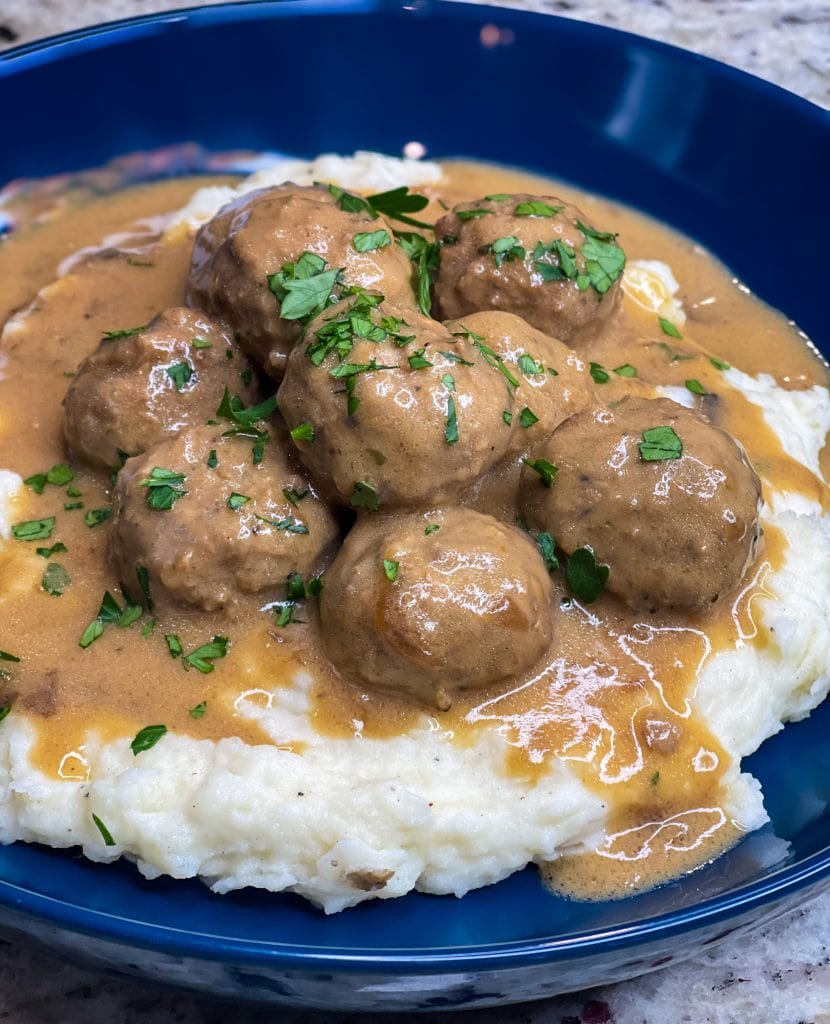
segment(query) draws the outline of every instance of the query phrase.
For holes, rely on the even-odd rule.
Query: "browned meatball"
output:
[[[703,611],[737,585],[755,556],[759,534],[760,480],[731,436],[703,421],[698,415],[669,400],[626,397],[613,410],[597,407],[582,412],[563,423],[536,454],[559,468],[549,488],[535,468],[524,467],[520,491],[524,514],[530,526],[551,533],[567,554],[582,546],[593,548],[597,561],[611,566],[607,586],[637,611],[653,611],[659,607]]]
[[[443,242],[440,265],[435,286],[435,298],[441,319],[464,317],[471,312],[494,309],[518,314],[533,326],[570,344],[588,341],[616,310],[625,258],[611,234],[595,231],[577,208],[555,197],[518,194],[462,203],[436,222],[436,237]]]
[[[332,515],[274,441],[267,443],[262,463],[253,465],[250,439],[223,435],[223,428],[203,426],[185,432],[126,462],[117,479],[109,556],[121,580],[134,580],[139,565],[149,570],[153,594],[209,611],[223,608],[241,595],[283,585],[291,571],[306,576],[318,570],[339,535]]]
[[[445,322],[445,326],[452,334],[467,333],[477,337],[503,359],[518,383],[515,395],[520,428],[514,432],[511,452],[525,452],[547,439],[560,423],[593,400],[593,391],[585,364],[576,353],[561,342],[537,330],[515,314],[496,311],[486,311],[470,314],[458,320]]]
[[[453,337],[443,326],[410,308],[379,301],[379,296],[365,295],[342,301],[310,323],[305,341],[292,352],[277,401],[296,441],[300,457],[326,494],[359,507],[402,507],[451,500],[506,453],[517,428],[513,390],[494,355],[489,363],[476,343],[465,337]]]
[[[169,308],[157,316],[148,326],[135,334],[104,341],[80,365],[65,396],[64,436],[70,452],[97,469],[111,469],[120,465],[125,457],[138,455],[189,426],[205,423],[215,412],[227,387],[247,404],[258,398],[252,368],[224,330],[199,311],[185,308]]]
[[[352,530],[327,574],[320,604],[323,645],[330,659],[346,676],[376,688],[446,710],[455,691],[486,686],[520,675],[540,658],[550,643],[552,585],[536,548],[527,535],[490,517],[463,508],[362,519]]]
[[[301,325],[297,319],[283,318],[281,301],[269,285],[269,277],[284,270],[288,279],[339,270],[338,284],[383,289],[386,294],[413,302],[411,262],[396,243],[390,225],[367,212],[349,212],[340,208],[336,197],[325,187],[301,187],[288,184],[246,194],[223,207],[196,235],[185,300],[230,323],[244,349],[257,359],[270,375],[281,376],[290,350],[300,336]],[[367,236],[378,232],[384,233],[371,240]]]

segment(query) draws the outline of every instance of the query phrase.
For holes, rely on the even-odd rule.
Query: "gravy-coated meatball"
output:
[[[517,314],[533,326],[570,344],[590,340],[614,311],[618,300],[624,256],[611,235],[595,231],[577,208],[554,197],[519,194],[460,204],[436,223],[436,236],[443,244],[434,294],[441,319],[464,317],[471,312],[496,309]]]
[[[249,403],[257,399],[256,385],[251,380],[253,370],[224,329],[196,310],[175,307],[165,310],[139,333],[101,342],[98,348],[81,363],[65,396],[64,436],[69,450],[81,460],[98,469],[118,468],[124,457],[137,455],[188,427],[203,424],[215,413],[226,387]]]
[[[496,311],[486,311],[470,314],[456,321],[447,321],[444,326],[453,334],[466,331],[478,336],[505,362],[519,384],[515,394],[519,417],[519,429],[515,431],[511,450],[517,452],[527,451],[547,438],[560,423],[593,401],[593,394],[585,363],[576,353],[561,342],[537,330],[515,314]]]
[[[274,376],[282,375],[288,354],[299,337],[301,326],[297,320],[281,318],[281,301],[269,285],[269,278],[308,253],[329,271],[340,269],[339,283],[364,288],[381,288],[386,294],[399,296],[404,301],[413,301],[411,262],[394,240],[392,229],[385,221],[366,212],[349,212],[339,208],[337,199],[324,187],[301,187],[288,184],[246,194],[223,207],[196,235],[185,300],[230,323],[242,347],[259,361],[265,371]],[[296,277],[309,277],[305,269],[300,269]],[[374,241],[366,236],[383,231]],[[296,272],[288,268],[288,278]]]
[[[109,555],[120,580],[135,580],[138,565],[148,569],[153,595],[210,611],[222,608],[239,596],[283,585],[289,572],[298,572],[304,577],[318,570],[339,535],[332,515],[274,441],[267,444],[261,464],[253,465],[250,439],[223,435],[223,427],[207,426],[191,429],[126,463],[117,477]],[[283,491],[306,496],[289,501]]]
[[[517,428],[514,395],[494,356],[489,364],[479,348],[468,337],[453,337],[443,326],[412,308],[379,301],[379,296],[365,295],[346,300],[326,311],[310,324],[304,342],[292,352],[278,396],[278,404],[292,432],[300,457],[324,492],[344,503],[371,508],[373,491],[383,509],[452,500],[506,453]]]
[[[611,566],[607,586],[639,613],[663,608],[703,611],[736,586],[755,556],[759,534],[760,482],[732,437],[671,400],[626,397],[613,410],[597,407],[581,412],[563,423],[537,453],[559,468],[550,487],[545,487],[540,475],[529,466],[523,470],[521,488],[522,508],[529,526],[551,533],[567,554],[584,545],[593,548],[597,561]]]
[[[489,686],[528,670],[542,655],[550,643],[552,583],[535,546],[523,532],[465,508],[362,519],[351,532],[327,574],[320,605],[323,643],[330,659],[344,675],[369,686],[446,710],[454,691]]]

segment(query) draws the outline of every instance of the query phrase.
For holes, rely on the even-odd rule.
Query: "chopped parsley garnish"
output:
[[[30,541],[46,539],[50,538],[56,522],[55,517],[47,517],[43,519],[23,522],[12,526],[12,534],[15,539],[23,541]]]
[[[542,364],[535,359],[532,355],[525,353],[520,356],[518,360],[518,367],[523,374],[530,375],[541,375],[544,371]]]
[[[376,217],[381,213],[392,219],[415,227],[430,228],[429,224],[411,218],[407,215],[425,208],[429,201],[426,197],[410,193],[406,186],[401,187],[364,198],[345,191],[334,184],[328,184],[328,191],[335,198],[340,209],[353,213],[364,212]]]
[[[237,510],[246,504],[251,500],[249,496],[242,495],[236,492],[232,492],[227,501],[227,507],[231,510],[235,511]]]
[[[731,365],[724,361],[718,359],[714,357],[709,357],[710,363],[717,369],[721,371],[726,371],[731,369]]]
[[[303,441],[312,442],[315,438],[315,430],[313,425],[307,421],[290,430],[290,434],[291,438],[296,441]]]
[[[218,457],[216,449],[211,449],[206,464],[209,469],[215,469],[218,465]]]
[[[186,478],[184,474],[160,467],[154,467],[149,477],[141,482],[139,486],[147,488],[147,504],[151,509],[160,510],[170,510],[175,502],[185,496],[187,492],[181,489]]]
[[[539,418],[527,406],[520,411],[520,426],[523,428],[529,428],[538,422]]]
[[[254,515],[256,519],[272,527],[278,531],[295,534],[307,535],[309,532],[308,528],[301,522],[295,519],[285,518],[277,521],[257,514]]]
[[[197,720],[204,716],[207,710],[207,701],[203,701],[190,709],[189,713],[191,717]]]
[[[455,383],[454,379],[451,374],[444,374],[441,379],[442,384],[449,390],[447,391],[453,392],[456,390]]]
[[[587,604],[593,603],[605,588],[611,568],[605,564],[598,563],[593,550],[590,546],[583,546],[574,550],[568,559],[566,571],[566,577],[569,589],[578,598]]]
[[[85,516],[84,521],[86,526],[92,528],[110,519],[112,515],[112,509],[109,507],[103,507],[89,511]]]
[[[304,582],[301,575],[297,572],[292,572],[288,574],[286,584],[286,593],[288,601],[294,601],[303,600],[306,595],[306,590]]]
[[[575,250],[561,239],[556,239],[548,243],[538,242],[533,250],[532,257],[535,269],[545,281],[568,280],[575,280],[578,275]]]
[[[101,339],[109,341],[135,335],[146,329],[150,325],[146,324],[140,326],[124,329],[104,332]]]
[[[7,718],[11,711],[11,705],[7,705],[0,707],[0,723]]]
[[[158,724],[145,727],[139,731],[130,744],[130,748],[135,756],[154,747],[159,741],[168,731],[166,725]]]
[[[117,627],[122,628],[130,626],[142,616],[142,609],[138,606],[128,602],[123,609],[108,590],[104,595],[97,616],[85,629],[79,641],[79,646],[85,649],[101,636],[105,626],[113,624]]]
[[[166,368],[166,372],[172,381],[177,391],[183,391],[192,378],[193,374],[193,369],[188,362],[181,362]]]
[[[275,624],[277,627],[284,628],[296,621],[293,618],[295,606],[292,602],[287,602],[281,605],[275,619]]]
[[[558,471],[558,467],[554,465],[546,459],[542,458],[533,459],[523,458],[522,462],[539,475],[542,484],[549,489]]]
[[[680,361],[688,361],[694,359],[694,356],[672,347],[666,342],[661,341],[654,343],[664,351],[669,362],[672,363]]]
[[[343,268],[325,269],[326,261],[313,253],[306,251],[296,261],[283,264],[279,272],[267,276],[268,284],[271,291],[280,302],[279,318],[287,320],[309,320],[319,313],[335,298],[334,292]]]
[[[465,359],[451,351],[445,351],[439,350],[439,354],[443,356],[452,362],[461,365],[470,366],[474,365],[472,362]]]
[[[287,501],[295,507],[299,507],[299,503],[310,493],[307,489],[303,491],[299,491],[294,488],[284,488],[282,492]]]
[[[152,635],[154,631],[156,624],[156,618],[152,618],[147,621],[142,630],[142,637],[146,638]]]
[[[14,663],[19,663],[21,659],[17,656],[5,651],[0,650],[0,661],[6,661]]]
[[[505,236],[494,240],[490,245],[489,250],[493,256],[497,267],[502,266],[505,262],[509,262],[515,260],[524,260],[526,252],[516,236]]]
[[[377,492],[373,485],[365,481],[359,481],[354,484],[350,500],[351,507],[367,509],[367,511],[374,512],[378,510],[379,505]]]
[[[217,417],[228,420],[241,427],[251,427],[272,415],[276,409],[276,394],[257,405],[245,408],[239,396],[231,396],[227,386],[224,392],[223,398],[216,412]]]
[[[635,367],[630,364],[624,364],[613,369],[613,372],[619,376],[625,378],[632,378],[637,376],[637,371]]]
[[[671,426],[663,425],[645,430],[642,435],[643,439],[639,444],[639,450],[641,457],[644,461],[658,461],[676,459],[680,458],[683,453],[682,441]]]
[[[440,524],[429,524],[426,528],[425,526],[424,534],[428,536],[440,529]]]
[[[480,353],[486,362],[492,367],[499,370],[511,387],[517,388],[520,383],[507,367],[502,357],[495,352],[491,347],[486,344],[480,336],[476,335],[471,332],[467,332],[467,336],[471,339],[473,345]]]
[[[661,317],[659,320],[659,324],[663,333],[666,335],[676,339],[682,340],[682,334],[675,324],[669,320]]]
[[[445,240],[441,242],[429,242],[423,236],[416,233],[397,233],[397,242],[409,258],[415,263],[417,276],[417,288],[419,307],[424,315],[430,315],[431,301],[430,289],[438,270],[442,245],[447,244]]]
[[[196,336],[191,341],[192,347],[197,350],[203,350],[213,347],[213,343],[206,339]]]
[[[462,221],[466,221],[476,219],[494,213],[490,210],[485,208],[475,208],[473,209],[456,211],[457,218]]]
[[[577,226],[586,238],[580,249],[585,262],[585,283],[577,277],[577,283],[583,291],[590,285],[601,295],[605,293],[623,273],[626,263],[625,252],[613,242],[617,237],[615,233],[600,232],[577,220]]]
[[[116,622],[116,625],[120,627],[128,627],[141,618],[143,611],[141,607],[137,605],[127,605]]]
[[[709,393],[701,383],[696,379],[688,379],[684,381],[686,389],[693,393],[700,396],[707,396]]]
[[[100,619],[96,618],[87,626],[79,640],[79,646],[83,649],[87,648],[102,635],[104,627],[103,623]]]
[[[659,769],[651,775],[649,780],[650,786],[655,787],[657,786],[660,780],[660,774]]]
[[[175,634],[165,634],[164,638],[169,652],[173,659],[179,658],[183,653],[183,648],[179,637]]]
[[[516,216],[531,217],[553,217],[563,209],[561,205],[555,206],[539,201],[526,201],[517,205],[514,212]]]
[[[58,541],[50,547],[38,547],[35,552],[40,556],[47,559],[58,553],[64,553],[68,550],[66,546],[63,542]]]
[[[154,601],[152,597],[150,583],[150,575],[147,568],[140,565],[136,567],[136,575],[148,610],[151,611],[154,609]]]
[[[556,547],[554,538],[550,533],[542,532],[537,535],[536,540],[541,555],[549,572],[553,572],[557,570],[560,564],[555,552]]]
[[[63,504],[64,511],[72,511],[82,509],[84,508],[84,503],[79,501],[75,501],[77,502],[65,503]]]
[[[65,590],[71,582],[71,577],[67,570],[61,564],[54,562],[50,562],[47,566],[42,578],[42,586],[45,591],[51,595],[57,597],[62,596]]]
[[[496,194],[491,194],[484,197],[487,201],[500,202],[504,202],[509,200],[513,198],[511,194],[501,193]]]
[[[82,496],[82,492],[73,486],[68,486],[66,489],[66,493],[68,497],[76,498]]]
[[[601,364],[594,362],[590,362],[589,371],[592,378],[597,384],[603,384],[610,381],[610,375]]]
[[[456,404],[454,399],[451,396],[448,400],[447,413],[447,420],[444,432],[445,441],[452,446],[457,443],[459,438],[457,417]]]
[[[513,415],[510,411],[506,410],[502,414],[502,419],[508,426],[512,425]]]
[[[408,357],[408,364],[412,370],[416,370],[430,367],[434,365],[434,364],[424,357],[425,348],[421,348],[412,355]]]
[[[383,565],[384,575],[389,582],[395,582],[398,576],[399,570],[399,562],[391,559],[383,559]]]
[[[57,486],[63,486],[71,482],[75,476],[75,471],[63,464],[56,464],[49,471],[33,475],[22,481],[40,496],[43,492],[47,483]]]
[[[353,238],[353,245],[356,251],[363,253],[379,250],[391,244],[391,239],[388,233],[385,229],[381,229],[371,232],[363,232],[355,234]]]
[[[229,642],[226,637],[214,636],[211,641],[199,647],[191,653],[185,656],[184,663],[196,669],[206,675],[214,671],[214,661],[226,656]]]
[[[92,813],[92,818],[104,842],[105,846],[111,847],[116,845],[115,841],[112,836],[107,827],[104,823],[96,814]]]

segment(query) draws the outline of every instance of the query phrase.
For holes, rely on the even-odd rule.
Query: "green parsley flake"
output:
[[[116,621],[116,626],[123,628],[128,627],[141,618],[143,611],[141,607],[137,605],[127,605],[121,613]]]
[[[514,197],[510,194],[503,193],[494,194],[488,195],[484,197],[487,201],[500,202],[506,202]]]
[[[146,329],[150,325],[146,324],[140,326],[119,330],[104,332],[102,336],[102,340],[110,341],[132,336],[137,334]]]
[[[87,626],[79,640],[79,646],[83,649],[87,648],[103,634],[104,625],[100,619],[96,618]]]
[[[447,444],[452,445],[456,444],[459,440],[459,436],[456,405],[454,398],[450,396],[447,403],[447,416],[446,425],[444,431],[444,437]],[[451,389],[454,390],[454,381]]]
[[[0,723],[6,719],[9,715],[11,711],[11,705],[6,705],[1,707],[0,708]]]
[[[154,601],[152,597],[150,583],[150,574],[146,567],[138,565],[136,568],[136,574],[148,611],[153,611],[154,607]]]
[[[635,367],[630,364],[624,364],[613,369],[613,372],[619,376],[625,378],[632,378],[637,376],[637,371]]]
[[[539,419],[527,406],[521,410],[520,417],[520,426],[525,429],[530,427],[537,423]]]
[[[166,372],[173,383],[177,391],[183,391],[193,377],[193,369],[189,363],[185,362],[180,362],[166,368]]]
[[[93,812],[92,817],[93,821],[102,837],[106,847],[111,847],[116,845],[115,841],[104,822]]]
[[[601,384],[607,383],[611,380],[610,375],[601,364],[594,362],[590,362],[589,371],[592,378],[596,383]]]
[[[431,298],[430,289],[438,270],[442,245],[448,244],[446,238],[437,243],[428,242],[423,236],[416,233],[397,233],[397,242],[416,267],[418,300],[421,311],[424,315],[429,316],[431,309]]]
[[[12,534],[15,539],[23,541],[29,541],[49,539],[53,531],[56,521],[55,517],[48,517],[43,519],[23,522],[12,526]]]
[[[216,449],[211,449],[206,463],[208,468],[212,470],[218,466],[218,457]]]
[[[315,430],[313,425],[307,421],[290,430],[290,435],[293,440],[311,442],[315,441]]]
[[[193,718],[197,720],[203,717],[207,710],[207,701],[203,701],[190,709],[189,713]]]
[[[183,654],[183,648],[179,637],[175,634],[165,634],[164,638],[169,652],[172,658],[175,659],[179,657]]]
[[[581,249],[585,264],[586,288],[590,285],[602,296],[623,274],[626,263],[626,257],[624,251],[614,243],[615,234],[595,231],[578,221],[577,225],[586,237]],[[576,284],[580,285],[579,277]]]
[[[350,500],[352,507],[365,509],[370,512],[374,512],[378,510],[379,504],[377,492],[373,485],[365,481],[359,481],[354,484]]]
[[[145,624],[142,630],[142,637],[146,638],[152,635],[154,631],[156,624],[156,619],[151,617]]]
[[[523,374],[530,375],[541,375],[544,371],[542,364],[535,359],[532,355],[525,353],[520,356],[518,360],[518,367]]]
[[[428,536],[437,531],[441,529],[439,524],[430,524],[425,528],[424,533]]]
[[[391,239],[388,233],[385,229],[381,229],[371,232],[364,232],[355,234],[353,238],[353,244],[356,251],[363,253],[379,250],[391,244]]]
[[[421,348],[412,355],[408,357],[408,363],[411,369],[415,370],[427,368],[435,365],[424,357],[425,348]]]
[[[168,731],[166,725],[159,724],[145,727],[139,731],[130,744],[130,748],[135,756],[150,749],[156,745],[159,741]]]
[[[593,603],[605,588],[610,572],[610,566],[603,564],[597,563],[593,549],[588,545],[575,549],[568,559],[566,571],[566,577],[569,589],[578,598],[587,604]]]
[[[450,362],[460,365],[470,366],[474,365],[474,363],[465,359],[451,351],[443,351],[439,350],[439,354],[450,360]]]
[[[91,510],[85,515],[84,520],[86,526],[92,528],[110,519],[112,515],[112,509],[108,507]]]
[[[67,570],[63,566],[56,562],[50,562],[47,567],[43,575],[41,584],[44,590],[51,595],[57,597],[62,596],[65,590],[71,582],[71,577]]]
[[[335,298],[334,292],[343,268],[325,270],[326,262],[316,254],[306,251],[296,261],[283,264],[280,271],[267,277],[269,288],[280,303],[279,315],[282,320],[309,320],[320,312]]]
[[[298,520],[290,518],[285,518],[279,521],[267,518],[255,513],[254,515],[257,520],[269,525],[278,531],[287,532],[285,533],[307,535],[309,532],[308,527]]]
[[[555,206],[539,201],[526,201],[517,205],[514,212],[516,216],[529,217],[553,217],[563,209],[561,205]]]
[[[539,475],[542,483],[546,488],[550,488],[553,481],[558,471],[558,467],[547,460],[542,458],[534,459],[523,458],[522,462]]]
[[[664,351],[669,362],[673,363],[681,361],[688,361],[694,359],[695,357],[678,349],[674,348],[667,343],[662,341],[654,343]]]
[[[489,250],[492,254],[497,267],[502,266],[505,262],[509,262],[515,260],[524,260],[526,252],[519,242],[519,239],[515,236],[504,236],[493,241],[489,246]]]
[[[659,318],[659,324],[663,333],[666,335],[676,339],[682,340],[683,336],[677,326],[669,320],[665,318]]]
[[[649,783],[651,787],[656,788],[660,780],[660,774],[659,770],[653,773],[650,777]]]
[[[455,211],[460,221],[467,221],[480,218],[487,215],[490,215],[494,212],[485,208],[474,208],[474,209]]]
[[[503,359],[478,336],[468,332],[468,336],[471,338],[473,346],[480,352],[486,362],[492,367],[498,370],[502,374],[509,385],[514,388],[518,388],[520,382],[511,372],[507,367]]]
[[[170,510],[175,502],[188,493],[180,489],[186,479],[184,474],[160,467],[154,467],[149,477],[141,482],[139,486],[147,488],[147,504],[151,509],[160,510]]]
[[[391,559],[383,559],[383,565],[384,573],[388,581],[394,583],[398,577],[399,569],[399,562]]]
[[[35,552],[40,556],[47,559],[58,553],[64,553],[68,550],[66,546],[63,542],[58,541],[50,547],[38,547]]]
[[[64,503],[63,507],[65,511],[70,511],[79,510],[84,508],[84,503],[79,501],[78,502]]]
[[[303,491],[299,491],[294,488],[284,488],[282,492],[287,501],[295,507],[299,507],[299,503],[310,493],[307,489]]]
[[[213,347],[213,343],[206,339],[196,336],[191,340],[191,344],[194,349],[199,350],[209,349]]]
[[[249,496],[242,495],[236,492],[232,492],[227,501],[227,507],[231,510],[235,511],[237,510],[246,504],[251,500]]]
[[[512,425],[513,415],[510,411],[506,410],[502,414],[502,419],[508,426]]]
[[[684,381],[686,389],[693,393],[700,396],[707,396],[709,393],[701,383],[696,379],[688,379]]]
[[[645,430],[642,435],[643,439],[639,446],[639,451],[643,461],[658,461],[674,459],[679,459],[683,453],[682,441],[671,426],[663,425]]]
[[[229,642],[226,637],[214,636],[210,642],[203,645],[184,657],[184,663],[196,669],[206,675],[214,671],[214,660],[226,657]]]
[[[13,663],[19,663],[21,659],[17,656],[5,651],[0,650],[0,661],[5,661]]]
[[[731,369],[731,365],[728,363],[718,359],[714,357],[709,357],[709,360],[713,367],[721,371],[726,371]]]
[[[543,532],[538,534],[536,538],[538,547],[541,555],[549,572],[553,572],[557,570],[560,564],[555,552],[556,547],[554,537],[549,533]]]

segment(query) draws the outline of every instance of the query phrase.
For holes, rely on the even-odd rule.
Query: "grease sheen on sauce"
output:
[[[714,653],[744,644],[775,646],[752,611],[767,574],[780,566],[788,542],[777,530],[766,529],[760,554],[739,591],[697,619],[663,613],[644,620],[606,594],[587,610],[569,599],[557,574],[552,647],[532,671],[491,692],[469,694],[431,722],[458,744],[471,744],[483,729],[497,728],[509,743],[506,769],[531,785],[554,756],[610,806],[609,838],[595,854],[563,857],[544,871],[551,886],[587,899],[632,892],[696,867],[732,844],[742,832],[723,809],[721,783],[730,758],[690,708],[696,675]],[[8,543],[0,551],[0,646],[22,657],[7,681],[0,679],[0,698],[37,725],[34,764],[49,775],[74,781],[85,777],[83,746],[87,730],[125,742],[151,721],[204,740],[236,735],[251,743],[272,742],[256,719],[256,709],[300,670],[310,674],[313,724],[323,735],[385,737],[415,726],[424,713],[400,700],[366,692],[341,680],[315,649],[316,611],[311,602],[304,623],[279,630],[254,598],[226,616],[183,610],[142,637],[143,620],[128,629],[111,628],[86,652],[76,643],[85,625],[95,617],[104,591],[118,587],[105,565],[106,525],[90,529],[83,524],[84,511],[110,504],[105,482],[81,470],[73,482],[86,509],[66,513],[64,489],[49,487],[40,498],[26,488],[14,502],[12,521],[56,515],[57,526],[46,546],[60,539],[70,550],[55,557],[72,575],[72,585],[59,600],[38,586],[46,564],[28,543]],[[135,235],[118,243],[131,254],[105,247],[46,289],[0,345],[0,465],[27,477],[65,459],[61,438],[61,402],[68,376],[106,331],[144,324],[163,307],[180,303],[191,239],[184,234],[160,244],[143,220],[184,205],[197,182],[186,180],[139,187],[73,205],[0,246],[0,317],[3,321],[54,279],[57,265],[73,252],[117,231]],[[693,243],[620,206],[526,175],[486,165],[446,164],[447,184],[423,190],[449,204],[497,192],[547,192],[573,199],[596,224],[618,231],[629,258],[662,259],[674,268],[688,318],[681,342],[663,336],[654,315],[625,300],[618,320],[591,351],[590,358],[611,368],[629,362],[637,368],[636,380],[616,378],[596,391],[606,401],[695,377],[710,394],[701,409],[745,445],[765,486],[800,492],[827,505],[827,490],[815,476],[788,457],[756,406],[720,386],[720,373],[707,359],[710,353],[751,373],[770,372],[784,388],[828,383],[824,368],[789,323],[738,287],[725,269]],[[210,676],[184,669],[163,643],[165,633],[176,633],[187,652],[220,633],[232,639],[229,655]],[[483,481],[474,506],[513,519],[515,467],[506,467]],[[196,721],[189,710],[204,700],[209,710]],[[669,361],[666,341],[687,358]],[[436,201],[427,212],[435,220],[442,210]]]

